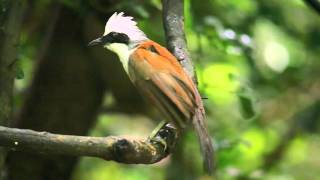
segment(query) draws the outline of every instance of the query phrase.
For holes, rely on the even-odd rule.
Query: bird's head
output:
[[[88,45],[89,46],[101,45],[106,48],[118,54],[120,53],[119,50],[123,51],[123,49],[130,49],[132,48],[136,45],[149,39],[146,36],[143,31],[142,31],[137,27],[137,23],[133,20],[133,17],[129,16],[124,16],[124,12],[117,13],[116,11],[109,19],[106,24],[105,29],[103,36],[100,37],[90,42]]]

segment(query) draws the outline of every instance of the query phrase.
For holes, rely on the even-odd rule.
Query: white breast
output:
[[[128,69],[129,57],[131,54],[135,49],[129,49],[129,48],[126,44],[120,43],[113,43],[105,46],[108,49],[116,53],[118,56],[123,66],[125,71],[128,73]]]

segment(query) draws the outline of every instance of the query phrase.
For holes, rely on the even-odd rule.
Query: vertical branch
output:
[[[184,1],[182,0],[162,0],[163,8],[163,20],[166,38],[167,44],[168,49],[175,55],[185,70],[188,74],[193,80],[195,82],[197,82],[194,67],[189,53],[187,48],[187,44],[184,29]]]
[[[0,18],[0,125],[7,125],[10,118],[11,120],[13,101],[13,87],[15,75],[15,66],[17,47],[18,40],[24,7],[25,2],[21,0],[12,1],[10,0],[2,0],[0,4],[1,11]],[[0,150],[0,178],[3,179],[4,169],[4,161],[6,156],[6,152],[2,147]]]
[[[194,66],[192,62],[191,57],[188,51],[186,38],[184,30],[184,0],[162,0],[163,14],[163,20],[166,38],[168,48],[178,60],[186,72],[196,85],[198,84]],[[212,147],[209,147],[208,144],[211,146],[208,133],[206,129],[205,118],[205,112],[202,100],[201,98],[196,98],[198,108],[195,112],[196,115],[193,117],[196,119],[195,128],[200,127],[199,123],[200,121],[202,134],[199,129],[197,130],[202,152],[204,156],[204,166],[206,170],[210,173],[213,168],[213,162],[211,161],[212,157],[213,151]],[[179,169],[180,172],[186,171],[186,166]],[[168,180],[176,175],[172,174],[168,176]],[[197,96],[200,97],[199,91],[196,91]],[[198,117],[204,118],[199,121]],[[208,141],[203,142],[205,138]],[[172,158],[175,159],[180,159],[178,158]]]
[[[7,124],[8,120],[9,120],[11,115],[12,101],[12,97],[13,83],[15,75],[15,66],[17,46],[21,23],[22,19],[23,9],[23,1],[11,1],[10,0],[3,2],[2,6],[6,6],[1,8],[2,12],[1,16],[0,25],[0,60],[0,106],[1,107],[0,112],[0,123],[3,125]]]

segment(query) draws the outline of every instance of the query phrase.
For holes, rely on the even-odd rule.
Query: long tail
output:
[[[192,121],[193,125],[199,140],[203,158],[204,162],[204,167],[205,171],[209,174],[212,174],[214,170],[214,151],[212,142],[209,134],[207,128],[205,114],[203,107],[202,100],[197,98],[197,102],[199,106],[196,110]]]

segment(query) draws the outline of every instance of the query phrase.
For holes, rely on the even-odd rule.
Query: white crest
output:
[[[124,33],[129,37],[131,41],[143,41],[148,39],[144,33],[137,27],[137,23],[133,20],[133,17],[129,16],[124,16],[124,13],[122,12],[119,13],[115,12],[109,19],[106,24],[105,29],[104,35],[106,35],[111,32],[115,32]]]

